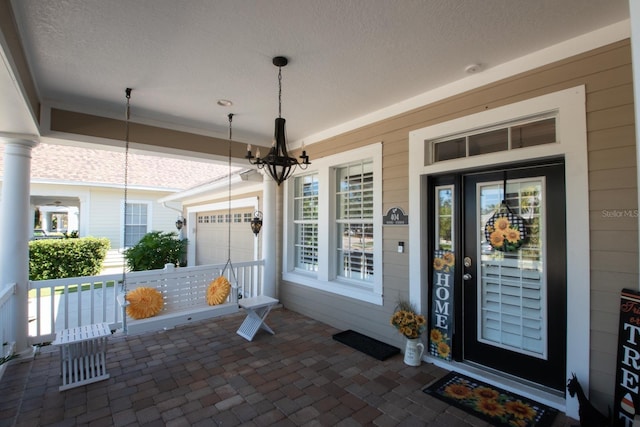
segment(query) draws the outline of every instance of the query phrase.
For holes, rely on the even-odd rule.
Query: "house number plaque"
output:
[[[408,217],[403,210],[399,207],[391,207],[383,217],[383,225],[408,225]]]

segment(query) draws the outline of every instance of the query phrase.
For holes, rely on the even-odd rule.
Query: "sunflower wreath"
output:
[[[503,202],[492,216],[486,222],[484,228],[484,232],[486,240],[491,246],[495,250],[503,252],[513,252],[518,250],[528,239],[528,232],[526,220],[519,215],[516,214]]]

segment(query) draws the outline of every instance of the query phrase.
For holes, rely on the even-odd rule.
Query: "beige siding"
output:
[[[624,286],[637,287],[638,257],[638,219],[633,217],[603,218],[603,210],[637,210],[634,114],[630,45],[626,40],[470,91],[332,138],[307,148],[313,159],[379,141],[383,141],[383,210],[396,205],[408,211],[408,133],[437,123],[579,85],[586,86],[590,196],[591,281],[592,290],[591,325],[591,398],[604,406],[613,400],[617,314],[619,291]],[[399,335],[389,325],[389,319],[398,296],[407,296],[409,287],[408,262],[408,227],[387,227],[383,231],[384,263],[384,305],[379,307],[288,283],[281,283],[280,298],[286,306],[324,321],[340,329],[354,329],[396,345],[400,343]],[[406,241],[405,254],[396,253],[397,241]]]

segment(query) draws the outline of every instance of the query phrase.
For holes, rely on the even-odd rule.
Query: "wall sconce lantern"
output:
[[[250,224],[253,232],[256,237],[259,233],[261,229],[263,221],[262,222],[263,216],[263,215],[261,211],[254,211],[254,216]]]
[[[175,224],[177,230],[180,230],[184,227],[182,226],[186,226],[186,220],[183,216],[179,216],[176,221]]]

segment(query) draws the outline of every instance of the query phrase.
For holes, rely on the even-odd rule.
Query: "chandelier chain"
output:
[[[278,97],[279,103],[278,110],[279,108],[279,117],[282,117],[281,111],[282,109],[282,71],[281,73],[282,67],[279,67],[278,79],[279,87]]]

